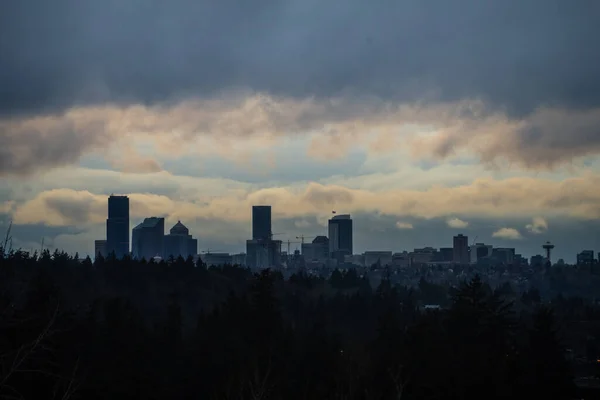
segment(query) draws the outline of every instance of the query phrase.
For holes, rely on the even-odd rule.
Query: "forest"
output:
[[[352,270],[334,272],[329,279],[313,277],[300,270],[286,281],[278,271],[266,270],[255,272],[235,266],[208,267],[190,258],[157,263],[128,259],[103,258],[79,260],[59,251],[31,255],[18,251],[0,254],[0,398],[11,399],[369,399],[512,399],[519,398],[570,399],[580,395],[574,382],[575,372],[567,347],[573,321],[590,320],[587,328],[579,328],[575,334],[591,340],[600,319],[600,310],[593,303],[580,304],[577,299],[541,299],[533,290],[520,296],[510,295],[508,288],[492,288],[477,277],[457,287],[440,287],[423,281],[417,288],[395,287],[385,278],[376,289]],[[422,308],[433,298],[442,299],[443,307],[431,310]],[[592,340],[585,347],[595,361],[597,345]]]

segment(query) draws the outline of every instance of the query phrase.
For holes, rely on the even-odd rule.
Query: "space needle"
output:
[[[547,242],[543,244],[542,248],[545,249],[547,262],[550,262],[551,264],[551,253],[552,251],[555,247],[555,245],[548,241]]]

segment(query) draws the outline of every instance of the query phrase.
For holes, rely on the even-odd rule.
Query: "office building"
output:
[[[237,254],[233,254],[232,257],[232,261],[231,261],[233,265],[244,266],[248,265],[247,264],[246,257],[246,253],[239,253]]]
[[[313,239],[312,243],[301,243],[301,253],[305,260],[306,261],[326,261],[329,257],[329,239],[325,236],[318,236]]]
[[[364,266],[369,267],[376,265],[380,267],[384,267],[387,266],[392,265],[392,251],[364,251]]]
[[[226,265],[233,265],[233,257],[228,253],[207,253],[200,256],[204,264],[208,267],[214,266],[216,267]]]
[[[486,245],[482,243],[476,243],[470,247],[469,255],[471,264],[475,264],[484,259],[484,258],[488,258],[492,256],[493,250],[493,245]]]
[[[494,248],[492,252],[491,256],[497,261],[503,264],[508,265],[513,265],[515,258],[515,248]]]
[[[132,238],[132,253],[134,258],[149,260],[157,256],[161,257],[164,253],[164,218],[152,217],[150,218],[145,218],[143,222],[138,225],[133,229]]]
[[[100,254],[103,258],[107,256],[107,244],[106,246],[107,241],[105,240],[95,240],[94,245],[95,250],[94,251],[94,257],[98,257]]]
[[[246,265],[251,268],[256,268],[260,269],[280,267],[281,263],[281,252],[282,240],[270,240],[246,240]]]
[[[423,248],[416,248],[408,254],[411,267],[412,266],[425,265],[433,262],[437,253],[437,249],[430,247]]]
[[[190,256],[196,256],[198,247],[197,239],[194,239],[189,233],[189,229],[179,221],[170,229],[169,234],[164,236],[164,258],[168,260],[170,257],[177,258],[180,256],[187,259]]]
[[[126,196],[119,196],[111,195],[108,200],[108,217],[106,223],[106,253],[109,254],[113,253],[117,258],[121,258],[126,255],[129,255],[129,198]]]
[[[453,237],[453,263],[464,265],[469,264],[470,259],[469,258],[469,250],[468,237],[461,234]]]
[[[336,259],[339,262],[343,262],[344,256],[353,254],[353,225],[351,217],[349,214],[335,216],[328,221],[329,251],[330,258]]]
[[[271,206],[259,205],[261,206],[252,206],[252,240],[265,240],[272,239],[271,222]]]
[[[445,263],[452,263],[454,259],[454,249],[452,248],[440,248],[438,254],[439,252],[439,261]]]
[[[583,250],[581,253],[577,254],[577,265],[582,266],[589,266],[594,264],[595,258],[594,260],[594,255],[595,255],[593,250]]]

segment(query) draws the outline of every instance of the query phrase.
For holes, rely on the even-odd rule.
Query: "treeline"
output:
[[[238,267],[209,268],[184,259],[158,263],[108,259],[78,261],[61,252],[45,252],[39,257],[17,252],[0,255],[0,398],[49,399],[458,399],[570,398],[575,392],[572,373],[559,332],[554,310],[541,304],[533,292],[527,299],[528,307],[516,307],[507,300],[503,290],[493,290],[477,277],[456,289],[438,288],[424,281],[417,290],[395,287],[385,278],[376,290],[354,271],[334,273],[329,281],[298,273],[285,282],[279,273],[266,270],[257,275]],[[448,298],[446,310],[424,312],[419,306],[424,295]]]

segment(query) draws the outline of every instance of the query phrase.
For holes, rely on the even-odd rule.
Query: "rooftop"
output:
[[[177,234],[182,235],[188,235],[189,233],[189,229],[179,221],[170,229],[170,234],[177,235]]]
[[[157,227],[162,221],[164,224],[164,218],[160,217],[152,217],[148,218],[145,218],[142,223],[141,223],[134,228],[135,229],[152,228]]]
[[[342,215],[337,215],[332,218],[332,220],[346,220],[351,219],[351,215],[349,214],[340,214]]]

